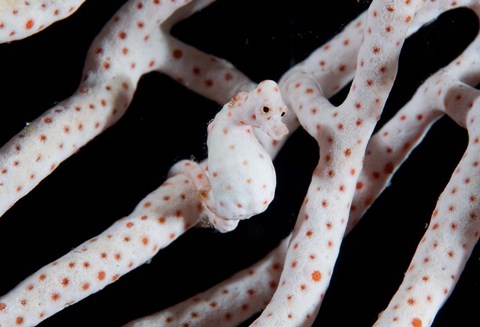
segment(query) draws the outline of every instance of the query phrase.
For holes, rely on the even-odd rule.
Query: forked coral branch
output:
[[[0,149],[0,184],[2,195],[0,199],[0,216],[16,202],[25,195],[56,168],[60,163],[123,116],[131,101],[138,81],[142,75],[155,70],[163,72],[176,79],[182,79],[185,85],[197,91],[204,90],[202,94],[215,100],[221,99],[226,103],[243,85],[249,85],[250,81],[229,63],[184,46],[158,27],[177,9],[186,6],[181,15],[172,17],[172,20],[187,16],[212,1],[198,1],[188,7],[190,2],[130,1],[125,4],[104,28],[94,41],[89,50],[84,68],[82,81],[77,91],[70,97],[62,101],[35,120]],[[186,54],[197,65],[208,62],[204,69],[208,70],[212,75],[203,74],[201,78],[192,79],[192,83],[182,76],[195,76],[195,67],[186,65],[184,61]],[[170,20],[166,26],[172,25]]]

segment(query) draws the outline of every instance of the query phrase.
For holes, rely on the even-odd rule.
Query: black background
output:
[[[6,293],[27,276],[108,227],[116,220],[130,213],[139,201],[163,182],[170,166],[178,160],[193,156],[202,160],[206,155],[206,126],[220,106],[195,94],[163,75],[153,72],[141,79],[132,104],[122,119],[63,163],[45,180],[0,219],[0,294]],[[236,231],[225,235],[201,228],[191,230],[158,254],[151,263],[140,267],[98,293],[46,320],[41,326],[118,326],[130,320],[172,305],[208,288],[260,259],[288,233],[293,225],[318,157],[316,142],[302,131],[296,131],[275,161],[278,179],[277,196],[267,212],[239,225]],[[392,184],[375,203],[363,220],[344,241],[331,284],[315,324],[327,326],[371,326],[396,290],[424,231],[438,196],[447,182],[466,146],[466,132],[445,117],[439,121],[394,178]],[[254,80],[279,79],[282,73],[341,30],[343,26],[368,6],[369,1],[345,0],[318,2],[303,0],[294,2],[222,0],[175,27],[172,33],[182,40],[207,52],[227,59]],[[1,80],[0,143],[5,142],[48,108],[72,94],[78,85],[86,52],[95,35],[125,1],[88,1],[72,16],[27,39],[0,46]],[[446,14],[407,41],[401,57],[399,75],[387,104],[381,124],[405,103],[424,79],[457,56],[478,32],[477,18],[467,10],[457,10]],[[480,304],[480,253],[477,246],[452,296],[437,317],[434,326],[479,326],[478,311]],[[332,100],[340,104],[345,91]]]

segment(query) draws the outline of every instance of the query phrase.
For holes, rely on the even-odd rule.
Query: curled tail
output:
[[[172,166],[168,173],[168,178],[179,174],[183,174],[189,177],[192,181],[202,201],[204,211],[207,217],[199,223],[199,227],[213,227],[217,230],[223,233],[229,232],[235,229],[238,224],[238,220],[225,219],[218,216],[214,213],[215,204],[207,172],[205,170],[200,164],[192,160],[182,160]]]

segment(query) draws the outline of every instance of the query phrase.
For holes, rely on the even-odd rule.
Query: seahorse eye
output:
[[[281,117],[284,117],[286,113],[287,112],[282,112],[281,115]]]
[[[270,108],[265,106],[263,108],[263,112],[268,113],[270,110]]]

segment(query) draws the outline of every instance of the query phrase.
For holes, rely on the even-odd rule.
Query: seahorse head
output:
[[[256,88],[249,93],[245,104],[249,111],[249,121],[252,126],[257,127],[265,131],[272,139],[276,140],[280,139],[288,133],[288,129],[282,121],[282,117],[284,117],[287,112],[287,107],[282,98],[279,87],[276,82],[269,80],[265,80],[258,84]]]

